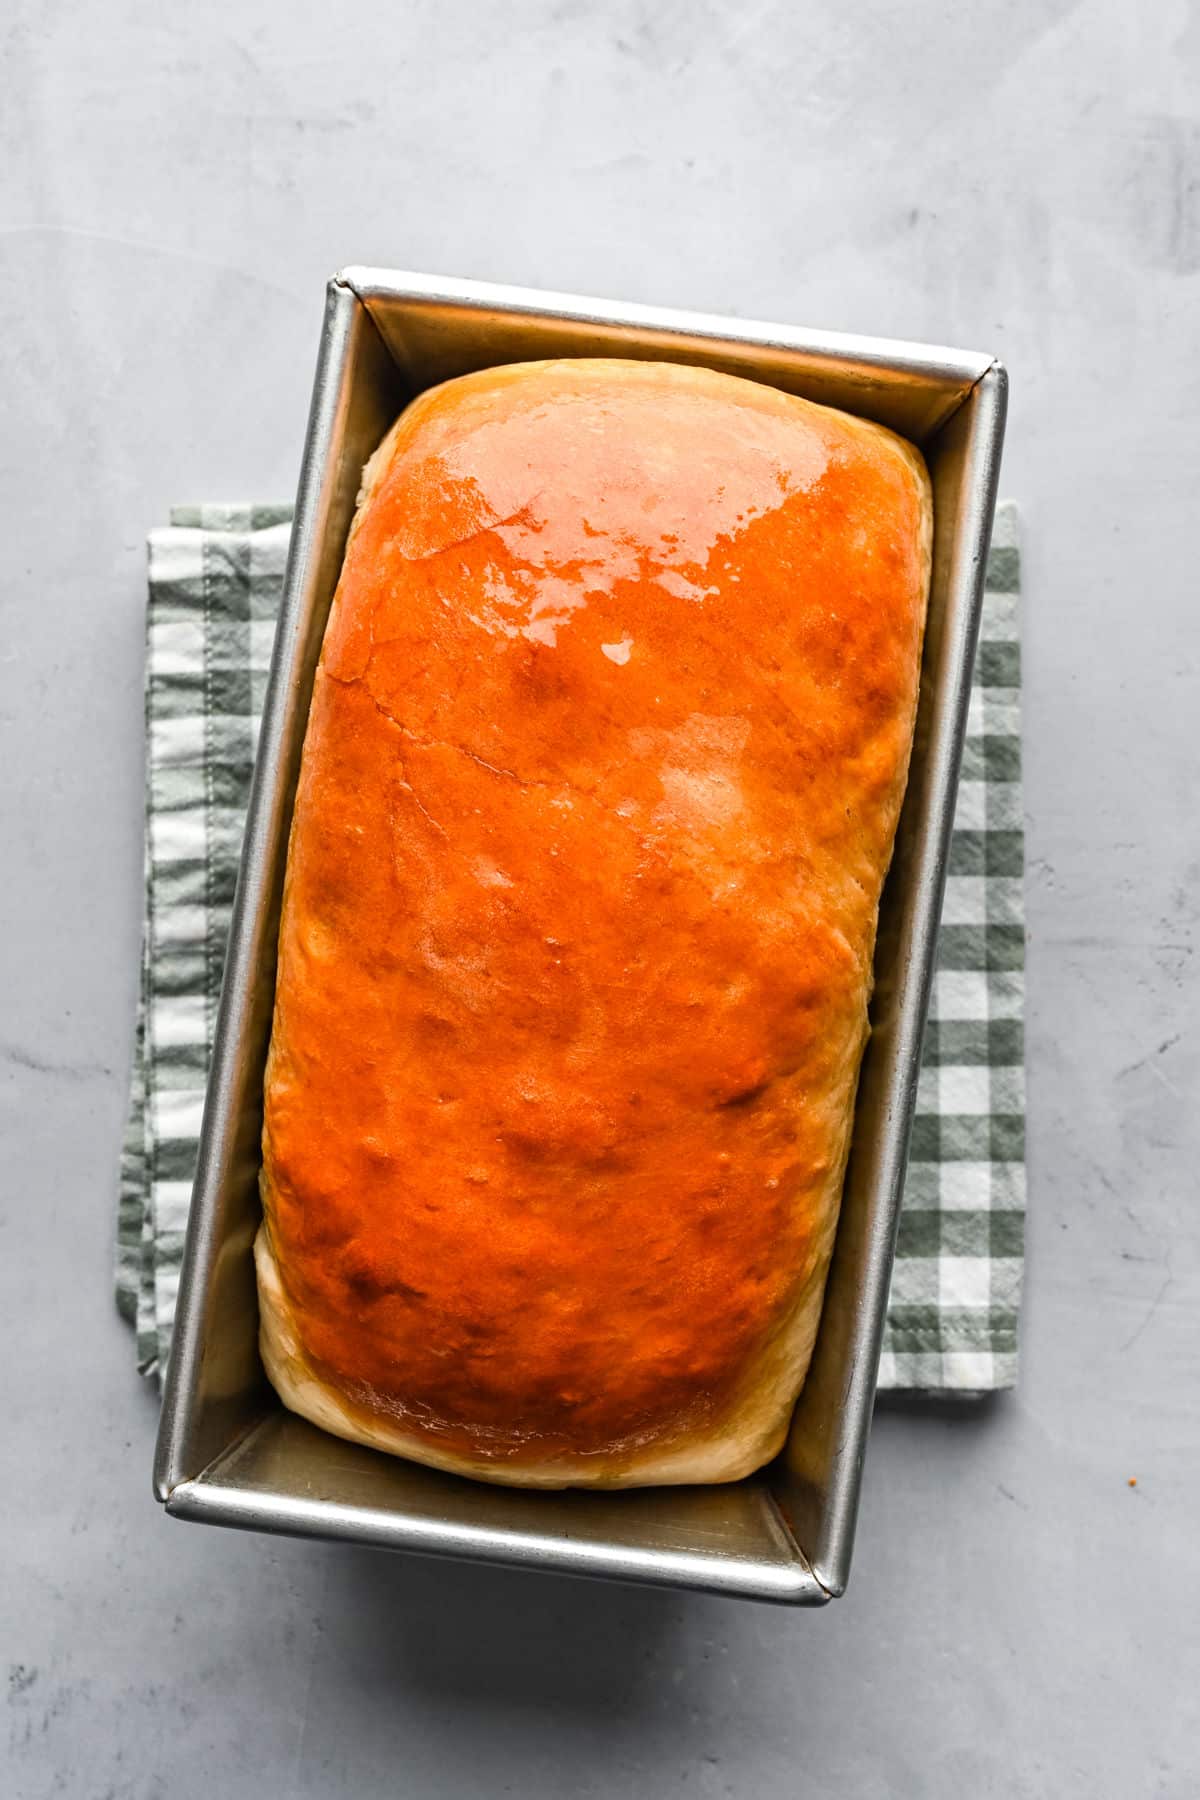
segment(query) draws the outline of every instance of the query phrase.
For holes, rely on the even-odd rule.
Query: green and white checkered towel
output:
[[[146,909],[141,995],[129,1117],[122,1157],[117,1266],[117,1304],[136,1325],[139,1368],[161,1377],[169,1352],[180,1264],[243,822],[290,532],[290,506],[208,506],[173,510],[170,526],[150,534],[146,693],[147,752]],[[1008,1386],[1015,1381],[1024,1213],[1023,959],[1019,576],[1016,507],[1006,503],[997,512],[934,986],[880,1376],[882,1388],[976,1392]]]

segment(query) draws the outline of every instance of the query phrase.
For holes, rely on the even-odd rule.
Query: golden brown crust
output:
[[[369,466],[315,685],[290,849],[266,1101],[260,1277],[264,1362],[287,1403],[339,1434],[486,1479],[536,1486],[736,1479],[777,1451],[807,1367],[834,1230],[863,1043],[876,916],[908,765],[929,568],[930,489],[919,454],[880,427],[708,370],[600,359],[492,369],[433,390],[407,409]]]

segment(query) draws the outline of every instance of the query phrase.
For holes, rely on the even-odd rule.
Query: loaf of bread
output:
[[[316,677],[291,835],[266,1095],[258,1269],[263,1362],[285,1404],[333,1433],[460,1474],[516,1485],[601,1487],[736,1480],[778,1452],[810,1358],[833,1240],[865,1038],[877,912],[906,779],[918,687],[932,533],[929,482],[919,453],[886,430],[753,382],[663,362],[583,359],[499,367],[446,383],[410,404],[369,463]]]

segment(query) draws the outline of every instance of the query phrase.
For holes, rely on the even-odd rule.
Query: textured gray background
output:
[[[526,1795],[1179,1796],[1200,1792],[1200,1345],[1196,1004],[1200,663],[1195,547],[1200,468],[1200,12],[1184,0],[915,0],[429,3],[358,0],[340,30],[329,7],[9,0],[2,33],[0,300],[3,630],[0,634],[0,1225],[2,1794],[120,1800]],[[292,492],[326,275],[347,261],[370,261],[986,347],[1010,362],[1014,396],[1003,490],[1022,501],[1026,544],[1029,881],[1030,1264],[1020,1393],[964,1417],[888,1406],[876,1423],[852,1593],[818,1617],[210,1532],[159,1517],[148,1487],[155,1410],[108,1297],[114,1173],[130,1047],[139,925],[143,536],[172,501]]]

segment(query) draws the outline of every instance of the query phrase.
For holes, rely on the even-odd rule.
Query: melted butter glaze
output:
[[[492,370],[427,394],[400,421],[349,547],[315,688],[291,843],[266,1110],[264,1189],[271,1238],[307,1356],[364,1413],[407,1421],[440,1443],[501,1459],[602,1452],[691,1429],[739,1387],[824,1252],[840,1186],[864,1027],[877,904],[903,788],[915,704],[924,603],[921,490],[912,455],[847,418],[752,384],[663,364],[592,361]]]

